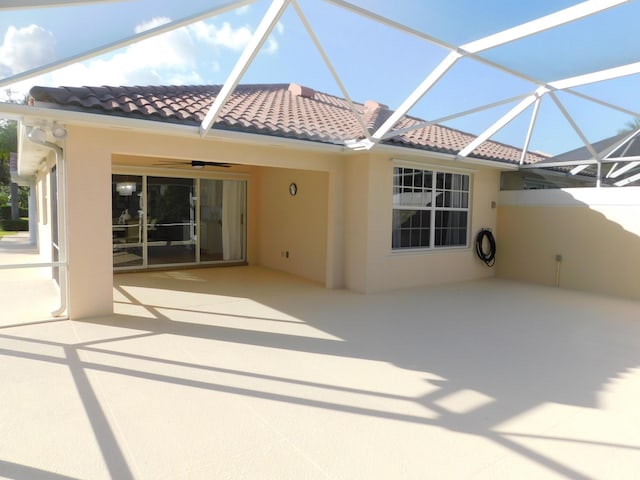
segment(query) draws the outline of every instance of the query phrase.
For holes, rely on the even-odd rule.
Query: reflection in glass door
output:
[[[143,266],[142,220],[143,216],[143,198],[142,177],[130,175],[112,175],[112,228],[113,262],[115,268]]]
[[[196,208],[195,179],[185,178],[147,177],[147,253],[149,265],[194,263],[196,259]]]

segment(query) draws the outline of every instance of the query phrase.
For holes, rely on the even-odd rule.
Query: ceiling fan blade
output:
[[[153,166],[174,167],[174,168],[183,167],[190,167],[198,169],[204,168],[208,166],[217,167],[229,168],[232,164],[221,162],[206,161],[196,160],[191,161],[161,161],[158,163],[153,164]]]
[[[229,168],[232,164],[221,162],[205,161],[201,161],[195,160],[191,162],[191,166],[194,168],[203,168],[206,166],[211,166]]]

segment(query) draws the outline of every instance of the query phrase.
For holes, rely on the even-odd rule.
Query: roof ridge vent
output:
[[[298,84],[293,83],[289,84],[288,91],[292,93],[293,95],[301,97],[306,98],[314,99],[315,95],[315,90],[311,88],[300,85]]]

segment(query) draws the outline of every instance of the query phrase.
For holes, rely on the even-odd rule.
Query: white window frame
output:
[[[391,237],[391,250],[394,254],[410,252],[430,252],[454,249],[468,249],[470,245],[470,231],[471,227],[473,170],[467,169],[448,168],[438,165],[409,162],[403,162],[393,161],[392,178],[392,214]],[[468,178],[468,188],[455,191],[467,194],[467,207],[436,206],[437,201],[431,201],[429,205],[403,204],[399,203],[394,179],[399,168],[432,173],[430,192],[444,191],[444,189],[436,189],[438,174],[452,174],[463,175]],[[421,210],[430,212],[429,241],[429,246],[414,246],[404,247],[394,246],[393,239],[395,232],[393,221],[394,212],[398,210]],[[465,241],[463,245],[436,245],[436,219],[437,213],[442,211],[459,212],[466,212]]]

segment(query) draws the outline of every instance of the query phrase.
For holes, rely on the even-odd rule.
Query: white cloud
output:
[[[202,83],[202,78],[197,72],[197,47],[189,31],[185,27],[133,44],[114,54],[72,65],[51,74],[51,81],[57,85],[115,85],[185,83]],[[169,18],[156,18],[135,27],[138,33],[168,22]]]
[[[51,62],[55,60],[55,40],[53,34],[40,26],[35,25],[31,25],[27,27],[17,28],[14,25],[9,27],[0,46],[0,75],[5,76],[19,73]]]
[[[196,84],[220,82],[223,78],[215,79],[225,61],[234,60],[226,57],[224,50],[237,52],[245,48],[253,33],[250,27],[242,26],[235,28],[228,22],[217,25],[201,21],[128,46],[118,51],[66,67],[56,71],[12,85],[11,89],[15,97],[24,94],[34,85],[73,86],[176,84]],[[38,26],[32,25],[23,29],[10,28],[0,49],[0,77],[50,62],[55,58],[53,46],[55,42],[53,34]],[[276,36],[283,33],[283,25],[278,23],[262,50],[269,54],[275,53],[279,47]],[[168,17],[157,17],[135,26],[135,32],[139,33],[171,21]]]
[[[265,47],[264,48],[265,53],[270,54],[275,54],[279,48],[279,44],[276,38],[273,33],[268,39]],[[274,33],[278,34],[278,35],[282,36],[284,32],[284,26],[281,22],[277,22],[274,29]]]
[[[266,45],[262,48],[264,48],[264,52],[268,54],[272,54],[276,53],[279,47],[279,45],[277,41],[274,37],[269,37],[267,40]]]
[[[247,26],[233,28],[228,22],[224,22],[221,27],[213,24],[200,21],[188,27],[194,34],[197,40],[201,41],[210,46],[215,47],[224,47],[236,51],[240,51],[246,47],[253,35],[252,30]],[[273,33],[267,40],[264,52],[268,54],[273,54],[277,52],[279,48],[279,44]],[[279,21],[274,28],[274,33],[280,35],[284,32],[284,25]]]
[[[240,27],[236,29],[232,28],[228,22],[224,22],[221,27],[201,21],[189,27],[196,37],[199,40],[210,46],[217,47],[224,47],[236,51],[242,50],[248,43],[252,36],[252,31],[246,26]]]

